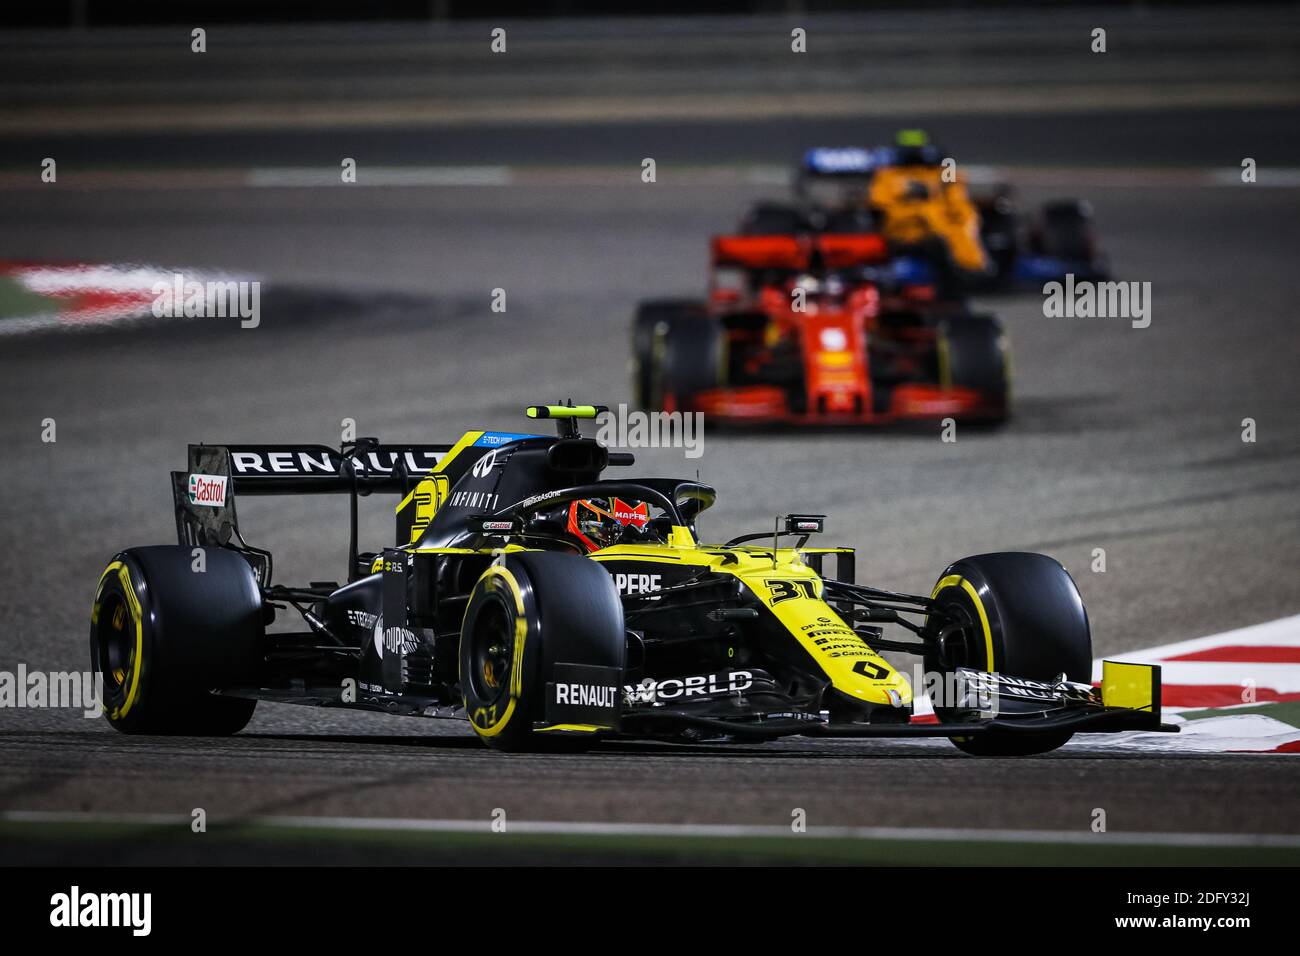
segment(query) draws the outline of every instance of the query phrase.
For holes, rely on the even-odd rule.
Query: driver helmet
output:
[[[574,536],[590,551],[595,551],[620,543],[639,542],[647,537],[650,520],[650,510],[647,502],[628,502],[614,496],[613,498],[580,499],[572,502],[568,510],[567,531]]]

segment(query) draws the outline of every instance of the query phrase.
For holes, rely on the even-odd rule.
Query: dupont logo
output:
[[[193,474],[189,476],[188,493],[188,500],[192,504],[214,507],[223,507],[226,502],[227,487],[228,479],[223,476]]]

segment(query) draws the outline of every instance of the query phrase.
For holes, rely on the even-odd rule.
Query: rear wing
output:
[[[270,554],[248,545],[239,531],[235,502],[236,495],[348,494],[352,496],[353,548],[355,552],[356,495],[379,493],[405,495],[419,480],[429,475],[454,446],[449,444],[383,445],[372,439],[362,439],[345,453],[321,445],[189,445],[187,471],[171,473],[178,542],[185,547],[232,547],[248,556],[264,586],[270,581]]]
[[[859,177],[869,175],[881,166],[890,164],[894,160],[893,151],[888,147],[865,148],[859,147],[812,147],[803,154],[799,169],[800,177]]]
[[[815,235],[733,235],[715,236],[711,243],[711,260],[714,268],[740,268],[750,270],[777,270],[800,271],[820,268],[839,269],[878,264],[889,259],[888,246],[884,236],[874,233],[824,233]]]
[[[345,457],[339,451],[325,446],[255,445],[216,446],[227,452],[234,491],[243,494],[305,494],[350,492],[354,483],[363,494],[372,492],[405,494],[421,478],[432,472],[442,457],[453,448],[451,444],[376,445],[363,447]],[[192,457],[195,450],[206,446],[190,446]]]
[[[867,177],[883,167],[903,165],[939,165],[944,158],[941,150],[918,131],[903,131],[920,135],[905,137],[905,141],[894,145],[865,148],[859,147],[813,147],[804,152],[798,174],[801,179]]]
[[[839,185],[840,189],[853,191],[863,188],[879,170],[890,167],[919,165],[926,166],[939,166],[944,160],[943,152],[919,130],[900,131],[899,141],[892,145],[867,148],[857,147],[815,147],[805,151],[794,176],[793,187],[795,195],[807,199],[812,198],[813,188],[819,184]]]

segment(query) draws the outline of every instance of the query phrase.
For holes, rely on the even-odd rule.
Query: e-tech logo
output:
[[[349,624],[360,629],[369,632],[373,630],[378,619],[378,616],[370,612],[357,609],[348,609],[346,612],[346,617]]]
[[[188,481],[188,500],[191,504],[215,507],[225,506],[228,480],[225,476],[218,476],[198,474],[190,474]]]
[[[496,447],[516,441],[529,438],[535,438],[540,436],[530,434],[516,433],[488,432],[479,437],[474,443],[475,446]]]

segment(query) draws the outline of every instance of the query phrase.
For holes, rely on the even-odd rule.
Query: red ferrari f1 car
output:
[[[876,424],[913,420],[1004,421],[1009,410],[1009,370],[1005,332],[996,317],[972,314],[964,301],[941,298],[929,280],[907,274],[878,233],[820,233],[789,235],[732,235],[713,238],[708,300],[658,300],[640,304],[632,330],[634,392],[641,408],[705,412],[717,422],[743,423]]]

